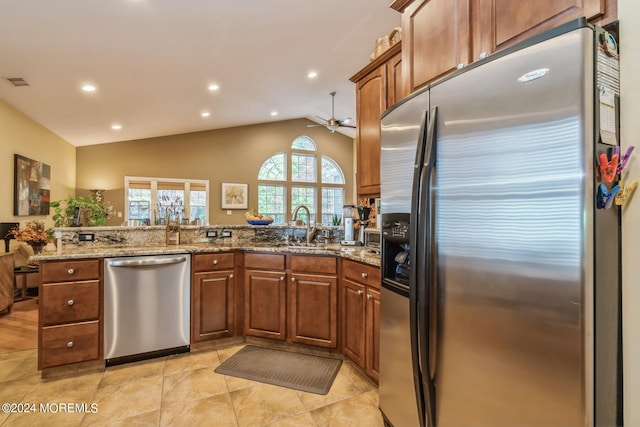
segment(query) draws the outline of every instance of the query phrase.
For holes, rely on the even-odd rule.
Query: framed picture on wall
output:
[[[248,184],[236,183],[222,183],[221,200],[221,205],[222,209],[247,209],[248,205]]]
[[[14,156],[14,216],[40,216],[49,215],[50,195],[50,174],[51,170],[50,165],[16,154]]]

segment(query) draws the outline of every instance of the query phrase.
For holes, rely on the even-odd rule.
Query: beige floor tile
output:
[[[349,363],[343,363],[340,370],[339,374],[345,375],[348,378],[353,382],[355,386],[363,392],[366,392],[377,389],[377,387],[375,383],[359,371]]]
[[[166,407],[163,406],[161,413],[160,426],[196,426],[237,427],[237,422],[235,412],[228,392],[220,395],[214,396]]]
[[[160,410],[156,410],[148,413],[141,414],[126,418],[116,420],[108,421],[104,423],[91,423],[91,427],[155,427],[159,426],[160,420]]]
[[[311,415],[319,427],[383,427],[383,419],[378,409],[368,397],[360,395],[355,397],[348,399],[311,411]]]
[[[165,376],[174,374],[189,370],[193,370],[208,367],[217,367],[220,363],[217,351],[213,350],[211,351],[206,351],[170,356],[166,358],[164,373]]]
[[[335,379],[330,390],[326,395],[322,395],[314,393],[303,392],[299,391],[298,395],[309,412],[310,411],[350,397],[352,397],[362,393],[345,375],[338,374]]]
[[[268,427],[317,427],[317,425],[309,413],[305,413],[303,414],[289,418],[269,424],[268,423]]]
[[[365,393],[363,394],[368,398],[377,406],[379,406],[379,393],[378,389],[373,390]]]
[[[163,357],[158,359],[154,359],[132,363],[124,364],[106,368],[101,382],[99,387],[104,387],[113,385],[122,384],[156,376],[163,376],[165,360]]]
[[[162,406],[168,406],[193,400],[196,400],[228,392],[228,389],[223,375],[219,374],[213,372],[213,368],[209,367],[194,370],[184,371],[177,374],[164,376],[164,381],[162,401]]]
[[[217,350],[220,362],[221,363],[243,348],[246,344],[242,343],[243,344],[239,344]]]
[[[92,425],[95,423],[110,421],[131,417],[160,409],[162,396],[162,390],[163,376],[152,377],[126,383],[98,388],[92,402],[98,404],[98,412],[94,414],[86,414],[83,420],[83,425]]]
[[[11,414],[7,420],[3,424],[3,426],[20,427],[33,427],[37,426],[48,427],[78,427],[82,421],[84,414],[79,412],[72,413],[62,412],[61,411],[59,406],[54,410],[58,412],[40,412],[38,407],[38,412],[28,413],[17,413]]]
[[[237,377],[224,375],[226,380],[229,391],[234,391],[239,390],[245,388],[252,387],[260,383],[257,382]]]
[[[240,427],[257,426],[261,426],[295,416],[303,413],[307,411],[299,398],[295,390],[260,383],[252,387],[231,392],[231,399],[237,415]]]
[[[86,403],[91,403],[102,377],[102,373],[93,373],[91,374],[74,376],[66,378],[61,378],[48,380],[44,380],[29,393],[22,401],[26,402],[56,403],[61,402]]]

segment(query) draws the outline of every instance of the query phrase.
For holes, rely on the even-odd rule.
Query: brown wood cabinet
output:
[[[380,116],[388,108],[406,95],[402,81],[402,67],[401,42],[396,44],[349,79],[356,84],[356,114],[357,172],[357,189],[358,197],[374,197],[380,195]]]
[[[244,334],[280,340],[286,340],[286,291],[287,275],[285,269],[285,254],[246,253],[244,259],[245,310],[244,315]]]
[[[39,291],[40,299],[38,368],[41,369],[92,360],[102,359],[103,335],[102,325],[103,315],[103,283],[102,262],[98,259],[83,260],[42,262],[40,270],[41,280]]]
[[[403,42],[403,62],[404,66],[403,81],[407,86],[405,90],[411,92],[438,78],[443,76],[470,62],[472,45],[470,28],[471,20],[469,4],[469,0],[420,0],[414,2],[405,9],[402,16]]]
[[[380,268],[344,259],[342,263],[341,292],[341,301],[342,353],[348,357],[365,370],[368,375],[377,381],[379,377],[379,345],[380,323]]]
[[[617,0],[547,0],[525,1],[501,0],[396,0],[390,6],[402,13],[403,46],[402,53],[404,91],[409,93],[450,73],[460,66],[464,66],[486,55],[505,48],[561,24],[582,16],[586,17],[592,22],[604,25],[617,19]]]
[[[191,311],[191,343],[233,336],[235,334],[234,319],[235,268],[234,253],[209,253],[205,254],[194,254],[193,259],[193,267]]]
[[[289,289],[289,312],[290,336],[292,342],[331,348],[337,348],[337,258],[301,255],[291,255],[291,271]]]

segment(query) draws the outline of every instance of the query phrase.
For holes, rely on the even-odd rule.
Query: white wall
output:
[[[640,190],[637,190],[632,199],[624,208],[622,214],[622,275],[623,313],[624,401],[624,422],[626,426],[640,426],[640,272]],[[621,71],[621,149],[623,153],[630,144],[636,147],[631,159],[623,174],[625,181],[629,182],[633,179],[640,180],[640,73],[640,5],[637,0],[618,0],[620,29]]]

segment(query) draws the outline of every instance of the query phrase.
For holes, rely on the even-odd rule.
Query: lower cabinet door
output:
[[[244,331],[245,335],[262,337],[280,340],[286,340],[286,272],[281,272],[245,270],[245,312]]]
[[[333,276],[295,274],[290,278],[289,298],[291,339],[293,342],[329,348],[337,348],[337,278]]]
[[[379,375],[380,333],[380,292],[368,287],[366,291],[366,315],[367,319],[366,324],[366,349],[367,357],[365,371],[368,375],[378,381]]]
[[[342,306],[341,310],[342,322],[342,352],[361,367],[365,369],[365,286],[346,279],[342,280],[341,300]]]
[[[92,360],[97,360],[101,357],[100,353],[99,332],[99,320],[86,322],[46,327],[42,328],[41,333],[41,345],[40,352],[39,369],[41,369]]]
[[[192,319],[192,342],[196,342],[234,336],[234,276],[233,271],[220,271],[218,272],[196,273],[192,297],[193,305],[191,313]]]

